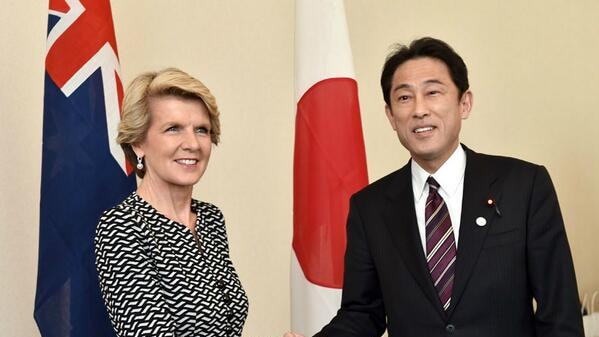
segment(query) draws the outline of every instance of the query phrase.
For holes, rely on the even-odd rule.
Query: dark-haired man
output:
[[[482,337],[583,336],[576,280],[571,255],[557,198],[549,175],[544,167],[511,158],[479,154],[459,143],[461,120],[468,118],[473,103],[465,63],[449,45],[437,39],[423,38],[401,47],[387,58],[382,74],[381,81],[387,116],[401,143],[411,154],[411,161],[402,168],[371,184],[351,198],[348,218],[344,284],[341,308],[333,319],[317,336],[336,337],[360,337],[379,336],[387,329],[390,337],[424,337],[447,336]]]

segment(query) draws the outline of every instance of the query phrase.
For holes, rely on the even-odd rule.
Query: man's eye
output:
[[[402,102],[405,101],[409,100],[410,98],[411,97],[407,95],[403,95],[398,97],[398,101]]]
[[[440,91],[436,90],[432,90],[428,92],[429,97],[430,96],[434,96],[440,94]]]

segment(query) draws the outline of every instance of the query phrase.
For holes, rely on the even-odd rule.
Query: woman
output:
[[[248,301],[229,257],[227,238],[222,214],[216,206],[192,199],[193,186],[202,177],[209,161],[212,145],[218,143],[220,134],[219,112],[214,97],[200,81],[177,69],[171,68],[159,72],[145,73],[133,80],[124,98],[122,120],[119,126],[117,141],[123,148],[128,160],[136,169],[137,175],[143,179],[136,190],[120,204],[105,212],[99,221],[95,240],[96,262],[102,294],[115,331],[119,337],[132,336],[175,337],[190,336],[241,336],[248,309]]]

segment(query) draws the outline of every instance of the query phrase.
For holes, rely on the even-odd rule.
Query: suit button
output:
[[[226,285],[224,281],[222,280],[218,280],[217,283],[217,287],[221,289],[223,289],[225,286]]]
[[[447,324],[445,328],[446,332],[451,333],[453,333],[455,330],[455,326],[451,324]]]

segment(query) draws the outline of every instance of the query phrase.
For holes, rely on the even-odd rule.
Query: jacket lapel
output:
[[[464,146],[467,160],[465,174],[461,218],[458,243],[454,284],[451,303],[447,313],[450,318],[459,302],[472,273],[488,231],[496,214],[495,208],[486,203],[490,198],[498,202],[501,196],[498,190],[499,186],[494,170],[483,157]],[[482,226],[477,224],[477,218],[484,218],[486,224]]]
[[[445,314],[431,279],[420,238],[416,220],[412,185],[411,180],[411,172],[410,163],[409,163],[398,171],[388,188],[387,193],[387,203],[384,209],[384,220],[386,225],[406,267],[419,285],[430,302],[436,307],[439,314],[445,318]]]

